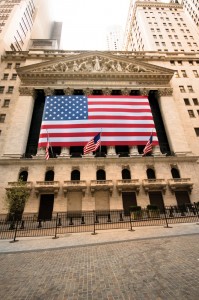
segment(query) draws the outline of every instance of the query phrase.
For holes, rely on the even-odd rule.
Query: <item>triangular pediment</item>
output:
[[[97,52],[85,52],[78,54],[70,55],[66,57],[62,58],[57,58],[46,61],[41,63],[33,64],[28,66],[22,67],[18,69],[18,74],[21,79],[30,78],[52,78],[54,77],[66,79],[68,78],[73,79],[82,77],[83,78],[114,78],[118,76],[121,80],[146,77],[149,78],[164,78],[168,81],[172,78],[173,74],[173,70],[153,65],[139,60],[133,57],[132,58],[121,55],[104,52],[95,51]]]

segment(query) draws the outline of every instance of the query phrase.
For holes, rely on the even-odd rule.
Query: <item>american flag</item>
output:
[[[153,131],[153,141],[154,145],[158,145],[158,141],[156,133],[153,119],[149,103],[148,98],[144,96],[111,96],[107,95],[99,96],[78,96],[74,95],[68,96],[63,96],[50,96],[46,97],[44,112],[42,121],[38,147],[45,147],[49,136],[51,142],[51,146],[59,146],[63,147],[78,146],[83,146],[97,134],[97,133],[102,132],[101,144],[105,146],[126,145],[145,145],[151,132]]]
[[[88,154],[88,153],[96,151],[99,147],[101,143],[101,134],[99,133],[87,143],[84,148],[84,154]]]
[[[152,152],[153,138],[153,133],[151,133],[151,135],[145,147],[144,148],[143,152],[143,156],[147,154],[148,153]]]

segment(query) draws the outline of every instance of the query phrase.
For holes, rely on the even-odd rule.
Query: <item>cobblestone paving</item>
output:
[[[122,242],[91,246],[80,247],[31,252],[4,254],[0,254],[0,300],[18,299],[23,300],[84,300],[88,299],[97,300],[105,299],[110,300],[143,300],[199,300],[199,235],[184,236]]]

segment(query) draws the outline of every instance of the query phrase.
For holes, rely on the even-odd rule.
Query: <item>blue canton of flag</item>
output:
[[[46,100],[45,108],[44,113],[44,119],[45,121],[64,120],[83,120],[88,118],[88,106],[87,97],[83,96],[54,96],[52,97],[47,97]]]

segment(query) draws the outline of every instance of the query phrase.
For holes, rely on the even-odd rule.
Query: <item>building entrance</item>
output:
[[[157,191],[153,192],[149,192],[149,196],[150,204],[156,206],[157,206],[160,211],[160,212],[164,212],[164,203],[162,193],[161,191]]]
[[[190,204],[190,200],[189,195],[187,191],[176,191],[175,194],[176,199],[178,207],[179,206],[184,206],[186,204]]]
[[[49,220],[53,217],[52,216],[54,201],[54,194],[42,194],[40,198],[40,203],[38,219],[43,220]]]
[[[129,215],[129,207],[133,206],[137,206],[137,204],[136,193],[134,192],[122,192],[122,197],[123,205],[124,213],[125,215]]]

